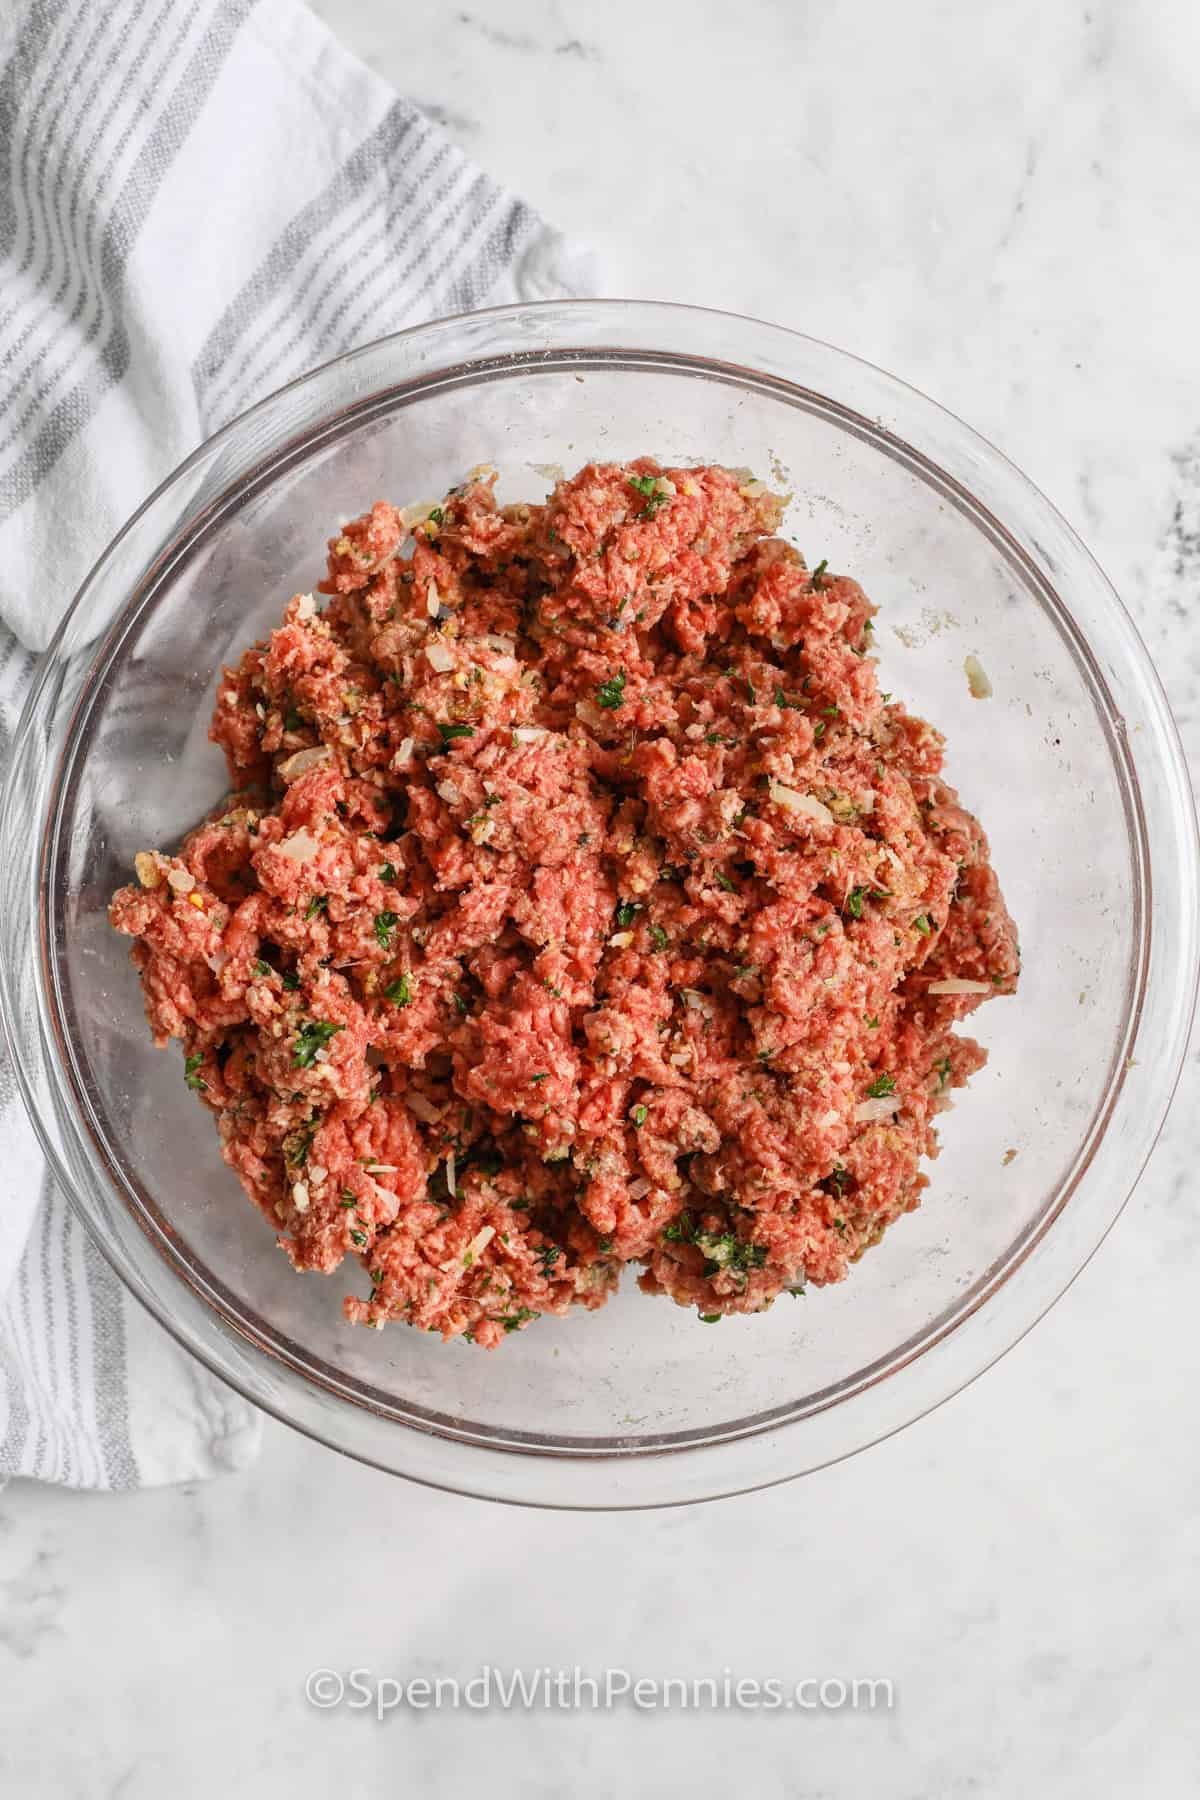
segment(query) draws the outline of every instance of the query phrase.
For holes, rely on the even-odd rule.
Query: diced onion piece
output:
[[[407,763],[412,756],[414,748],[414,740],[411,736],[403,739],[393,758],[393,767],[398,768]]]
[[[697,990],[689,988],[681,989],[681,996],[686,1006],[695,1010],[703,1010],[704,1004],[704,999],[701,993]]]
[[[629,1184],[628,1192],[631,1199],[638,1200],[650,1192],[652,1184],[647,1178],[640,1178]]]
[[[444,673],[451,671],[455,665],[455,658],[443,640],[435,638],[425,646],[426,659],[435,672]]]
[[[447,1189],[452,1198],[457,1196],[456,1183],[456,1159],[454,1151],[450,1151],[446,1159],[446,1173]]]
[[[145,889],[153,889],[161,883],[161,873],[155,857],[149,852],[138,852],[134,859],[135,872],[140,885]]]
[[[277,765],[277,772],[285,783],[290,783],[314,768],[329,760],[333,754],[331,747],[327,745],[318,745],[295,752]]]
[[[501,654],[511,656],[515,654],[515,640],[493,633],[483,633],[481,640],[486,645]]]
[[[620,949],[626,948],[633,942],[634,936],[632,931],[627,930],[614,933],[609,941],[612,947]]]
[[[310,1163],[308,1167],[308,1178],[312,1185],[319,1186],[325,1181],[328,1172],[326,1168],[316,1163]]]
[[[427,1124],[437,1123],[443,1116],[442,1110],[431,1102],[420,1092],[411,1091],[404,1094],[404,1100],[409,1109],[418,1119]]]
[[[520,726],[514,728],[512,735],[517,742],[523,744],[530,744],[546,738],[549,734],[544,727]]]
[[[319,842],[306,827],[301,827],[278,845],[279,853],[287,859],[300,863],[310,860],[320,849]]]
[[[901,1105],[901,1100],[898,1095],[863,1100],[856,1106],[853,1116],[856,1123],[871,1123],[881,1121],[894,1115]]]
[[[298,596],[296,604],[296,615],[298,619],[308,622],[316,615],[316,603],[311,593]]]
[[[167,881],[170,887],[176,892],[183,894],[189,893],[196,885],[194,877],[186,869],[174,868],[168,872]]]
[[[993,696],[993,687],[978,657],[972,653],[967,655],[964,661],[964,670],[966,674],[971,695],[976,699],[985,699]]]
[[[772,780],[769,790],[770,799],[786,810],[807,817],[815,822],[830,825],[834,824],[834,817],[828,808],[814,797],[782,783]]]
[[[461,1262],[465,1268],[471,1267],[496,1234],[496,1228],[488,1224],[480,1230],[462,1252]]]
[[[933,994],[955,995],[974,994],[989,994],[992,990],[992,983],[963,978],[947,978],[931,982],[927,991]]]
[[[461,793],[457,786],[449,780],[445,780],[436,784],[436,791],[441,798],[449,804],[456,804],[461,798]]]
[[[364,1165],[365,1172],[372,1175],[398,1172],[398,1166],[379,1162],[373,1162]]]
[[[307,1184],[301,1180],[294,1184],[292,1191],[292,1198],[296,1210],[302,1213],[307,1211],[309,1206],[309,1189]]]

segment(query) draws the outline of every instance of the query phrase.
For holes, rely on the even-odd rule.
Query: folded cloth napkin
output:
[[[0,752],[5,748],[36,661],[86,571],[136,505],[197,443],[262,395],[347,348],[420,320],[506,301],[596,291],[593,262],[477,169],[435,125],[357,62],[295,0],[32,0],[0,20]],[[0,1483],[16,1473],[81,1487],[120,1488],[193,1478],[245,1463],[258,1441],[256,1412],[191,1361],[129,1297],[44,1172],[8,1066],[0,1059],[0,1145],[5,1171],[0,1209]]]

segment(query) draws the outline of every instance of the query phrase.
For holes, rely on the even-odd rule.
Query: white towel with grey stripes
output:
[[[296,0],[28,0],[13,10],[0,5],[0,750],[8,743],[35,662],[88,568],[135,506],[199,441],[262,395],[346,348],[420,320],[502,301],[596,291],[593,262],[470,163],[440,129],[352,58]],[[59,1194],[50,1186],[16,1096],[12,1070],[0,1062],[0,1480],[22,1474],[82,1487],[128,1487],[194,1478],[244,1464],[257,1446],[254,1410],[192,1363],[129,1297]]]

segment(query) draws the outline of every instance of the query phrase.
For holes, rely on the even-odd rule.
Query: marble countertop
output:
[[[1023,1794],[1173,1800],[1200,1790],[1199,1656],[1200,1454],[1191,1386],[1200,1249],[1190,1134],[1200,1096],[1194,1059],[1163,1142],[1119,1225],[1058,1307],[998,1368],[930,1418],[847,1464],[766,1494],[689,1510],[625,1517],[544,1515],[432,1495],[348,1463],[270,1423],[256,1468],[201,1488],[99,1498],[14,1484],[0,1499],[0,1788],[15,1796],[261,1796],[722,1794],[923,1800]],[[322,0],[317,8],[372,65],[434,113],[481,163],[602,253],[609,291],[730,307],[798,327],[882,364],[965,416],[1023,467],[1075,523],[1121,590],[1157,657],[1192,755],[1200,753],[1200,391],[1195,309],[1200,280],[1200,10],[1189,0],[990,6],[744,0],[737,6],[496,0],[463,11],[428,0]],[[895,1705],[873,1711],[577,1714],[324,1711],[305,1703],[304,1676],[318,1666],[400,1675],[468,1670],[480,1664],[621,1667],[655,1677],[702,1663],[743,1676],[889,1677]]]

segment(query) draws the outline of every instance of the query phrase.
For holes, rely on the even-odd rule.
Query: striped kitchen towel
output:
[[[270,390],[345,349],[423,319],[506,301],[596,290],[592,261],[472,165],[437,127],[350,56],[295,0],[35,0],[0,10],[0,749],[6,747],[35,663],[87,569],[134,507],[202,439]],[[190,1361],[129,1297],[45,1174],[9,1068],[0,1061],[0,1479],[23,1474],[77,1486],[115,1488],[194,1478],[244,1463],[258,1442],[255,1412]]]

